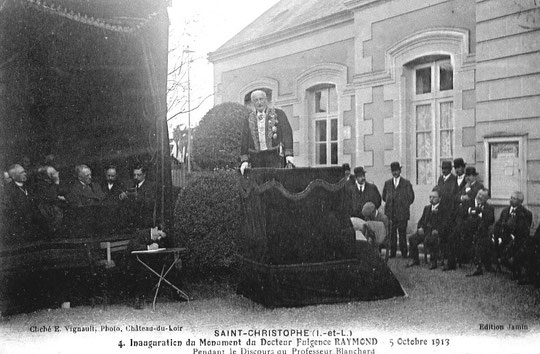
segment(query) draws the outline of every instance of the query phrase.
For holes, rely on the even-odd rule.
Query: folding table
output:
[[[158,277],[158,281],[155,286],[156,290],[153,301],[153,309],[155,312],[155,306],[158,294],[162,281],[170,285],[174,290],[188,301],[190,300],[189,296],[166,278],[169,272],[176,266],[181,269],[182,262],[179,254],[187,249],[183,248],[162,248],[154,250],[150,250],[132,251],[131,253],[136,256],[137,260],[141,264],[152,273]],[[146,257],[158,258],[158,263],[163,264],[160,272],[147,263],[155,263],[147,261]],[[171,254],[173,257],[171,262],[169,265]]]

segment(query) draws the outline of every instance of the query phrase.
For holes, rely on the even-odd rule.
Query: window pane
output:
[[[452,123],[453,109],[453,102],[444,102],[440,104],[440,128],[443,129],[452,129],[453,127]]]
[[[326,121],[316,121],[316,140],[317,142],[324,141],[324,142],[327,140],[326,129],[327,124]]]
[[[427,67],[429,68],[416,69],[416,94],[422,94],[431,92],[431,67]]]
[[[440,136],[440,153],[441,157],[451,157],[453,156],[453,152],[452,137],[453,136],[452,131],[441,131]]]
[[[439,74],[440,80],[440,91],[451,90],[453,89],[453,69],[450,62],[442,62],[444,63],[440,63],[440,76]]]
[[[431,113],[431,105],[427,104],[429,105],[420,105],[416,106],[416,130],[419,131],[431,131],[432,124]]]
[[[432,182],[432,161],[430,160],[421,160],[417,161],[417,184],[424,185],[433,183]]]
[[[327,163],[326,148],[326,144],[324,143],[320,144],[316,144],[316,163],[319,164],[325,164]]]
[[[419,158],[431,158],[432,156],[432,137],[431,133],[417,133],[417,137],[416,156]]]
[[[332,113],[337,112],[337,94],[336,89],[335,87],[331,87],[330,89],[329,87],[329,112]]]
[[[328,91],[326,90],[322,90],[320,91],[316,91],[315,94],[315,112],[318,113],[326,112],[327,111],[328,99]]]
[[[330,124],[331,122],[331,141],[337,141],[338,137],[337,120],[338,119],[331,119]]]
[[[453,125],[452,121],[453,113],[453,102],[444,102],[440,104],[440,130],[441,128],[440,137],[440,153],[441,157],[453,157]]]
[[[336,165],[338,162],[338,144],[336,143],[331,143],[331,164]]]

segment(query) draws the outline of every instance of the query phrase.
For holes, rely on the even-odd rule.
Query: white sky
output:
[[[183,49],[188,48],[193,51],[192,55],[193,61],[190,67],[191,87],[191,102],[192,110],[205,97],[213,93],[213,67],[206,57],[209,52],[214,51],[272,6],[280,0],[172,0],[172,6],[169,10],[170,26],[170,36],[169,49],[178,48],[177,52],[181,54]],[[191,127],[195,126],[209,109],[213,108],[213,97],[209,97],[201,107],[191,112]],[[188,119],[187,114],[182,114],[169,122],[169,130],[178,125],[183,124],[187,125]]]

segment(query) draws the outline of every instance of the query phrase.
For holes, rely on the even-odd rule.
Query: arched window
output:
[[[308,109],[312,130],[313,165],[317,166],[326,165],[338,165],[338,102],[336,89],[335,85],[318,85],[308,90]]]
[[[411,101],[411,125],[414,132],[413,136],[414,150],[413,158],[415,162],[416,176],[416,183],[422,185],[435,185],[438,174],[438,168],[443,160],[453,160],[455,147],[454,136],[454,97],[453,68],[449,56],[439,55],[433,55],[420,58],[406,64],[409,69],[410,76],[409,85]]]

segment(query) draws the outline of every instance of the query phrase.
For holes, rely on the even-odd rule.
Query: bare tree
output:
[[[169,62],[167,89],[167,121],[170,121],[182,114],[188,113],[188,70],[189,65],[199,60],[205,60],[205,57],[192,57],[184,51],[189,47],[185,44],[193,41],[191,31],[198,21],[197,17],[186,21],[180,31],[172,27],[170,37]],[[210,94],[203,97],[191,97],[192,101],[190,111],[196,110],[209,98],[214,94]]]

